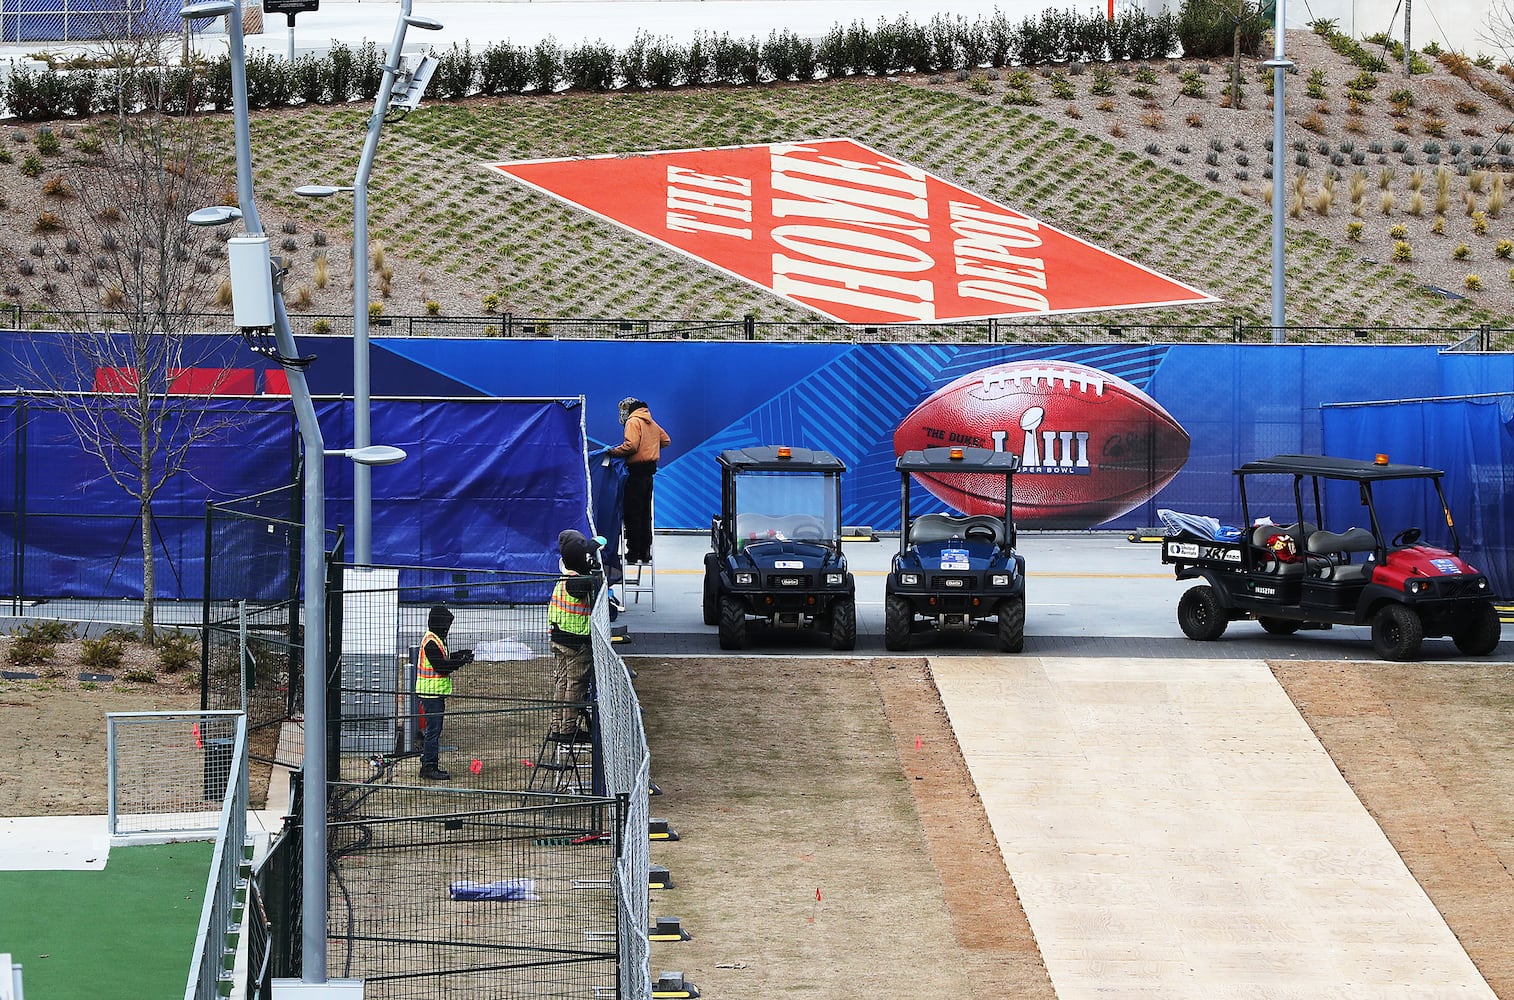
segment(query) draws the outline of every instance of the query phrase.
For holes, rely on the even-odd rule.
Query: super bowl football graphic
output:
[[[1190,435],[1146,392],[1112,374],[1074,362],[1035,360],[999,364],[970,373],[937,390],[903,418],[894,435],[894,453],[934,446],[962,445],[1014,452],[1020,456],[1021,468],[1014,478],[1014,514],[1028,528],[1088,529],[1116,518],[1150,499],[1182,469],[1189,455]],[[937,499],[966,514],[1002,512],[1004,485],[1003,477],[935,475],[916,477]]]

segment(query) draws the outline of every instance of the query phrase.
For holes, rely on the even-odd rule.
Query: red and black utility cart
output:
[[[1280,455],[1247,463],[1236,469],[1244,528],[1207,538],[1202,530],[1168,531],[1162,541],[1162,561],[1173,566],[1178,579],[1202,581],[1182,595],[1177,617],[1184,634],[1195,640],[1218,640],[1232,620],[1255,619],[1267,632],[1278,635],[1339,625],[1371,626],[1372,644],[1381,658],[1416,660],[1424,637],[1450,636],[1463,655],[1490,655],[1500,642],[1500,624],[1489,579],[1460,557],[1457,533],[1441,484],[1442,470],[1390,463],[1384,455],[1373,461],[1318,456]],[[1252,507],[1259,494],[1290,505],[1292,523],[1253,523]],[[1416,512],[1429,512],[1423,527],[1411,524]]]

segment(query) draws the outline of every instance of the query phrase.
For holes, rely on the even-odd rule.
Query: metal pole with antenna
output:
[[[360,449],[371,444],[370,417],[369,338],[369,281],[368,186],[383,124],[401,67],[401,52],[408,25],[429,30],[441,29],[441,22],[411,15],[411,0],[403,0],[391,45],[387,54],[354,185],[354,335],[353,339],[354,375],[354,447]],[[354,536],[355,564],[372,565],[372,491],[370,469],[360,464],[354,470]]]
[[[1276,0],[1273,57],[1262,65],[1273,69],[1273,86],[1272,215],[1271,315],[1272,344],[1285,343],[1285,309],[1284,292],[1285,246],[1284,224],[1285,130],[1284,126],[1286,73],[1294,64],[1285,58],[1285,0]]]
[[[326,615],[324,565],[324,444],[302,365],[284,364],[303,448],[304,464],[303,588],[305,597],[303,650],[304,712],[302,879],[302,983],[327,983],[327,935],[326,668]],[[215,225],[242,219],[249,238],[266,240],[254,200],[251,148],[241,0],[212,0],[183,7],[180,15],[187,20],[228,17],[238,207],[218,206],[191,213],[190,224]],[[266,278],[272,294],[271,324],[281,359],[295,359],[298,354],[280,293],[282,271],[270,262]]]

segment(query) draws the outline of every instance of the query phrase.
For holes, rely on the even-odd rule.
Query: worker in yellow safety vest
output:
[[[442,769],[439,762],[440,738],[445,716],[446,698],[453,693],[452,673],[460,667],[473,661],[473,651],[465,649],[449,654],[446,645],[447,636],[455,616],[445,606],[435,606],[429,611],[426,634],[422,641],[417,659],[415,689],[420,708],[420,724],[422,740],[420,778],[428,780],[450,780],[450,773]]]
[[[562,574],[553,591],[549,608],[550,640],[554,656],[551,697],[557,704],[550,712],[548,738],[563,743],[587,741],[590,735],[579,723],[588,719],[586,704],[593,667],[590,615],[601,577],[596,573],[595,553],[605,543],[601,537],[589,538],[578,531],[569,529],[560,533],[558,541]]]

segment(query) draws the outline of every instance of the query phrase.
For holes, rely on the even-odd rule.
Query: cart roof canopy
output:
[[[956,448],[942,446],[903,452],[897,459],[896,468],[899,472],[916,473],[966,472],[999,474],[1012,473],[1018,470],[1020,463],[1018,455],[986,448],[972,447]],[[952,458],[952,452],[960,452],[960,458]]]
[[[1238,475],[1272,473],[1319,477],[1360,482],[1431,477],[1438,478],[1444,475],[1443,471],[1427,467],[1398,464],[1382,464],[1356,459],[1299,455],[1279,455],[1270,458],[1248,462],[1234,471]]]
[[[798,470],[816,472],[845,472],[845,464],[826,451],[801,447],[781,448],[777,445],[725,450],[719,454],[718,461],[723,467],[736,472],[757,471],[777,471]],[[787,457],[780,457],[780,451],[788,452]]]

